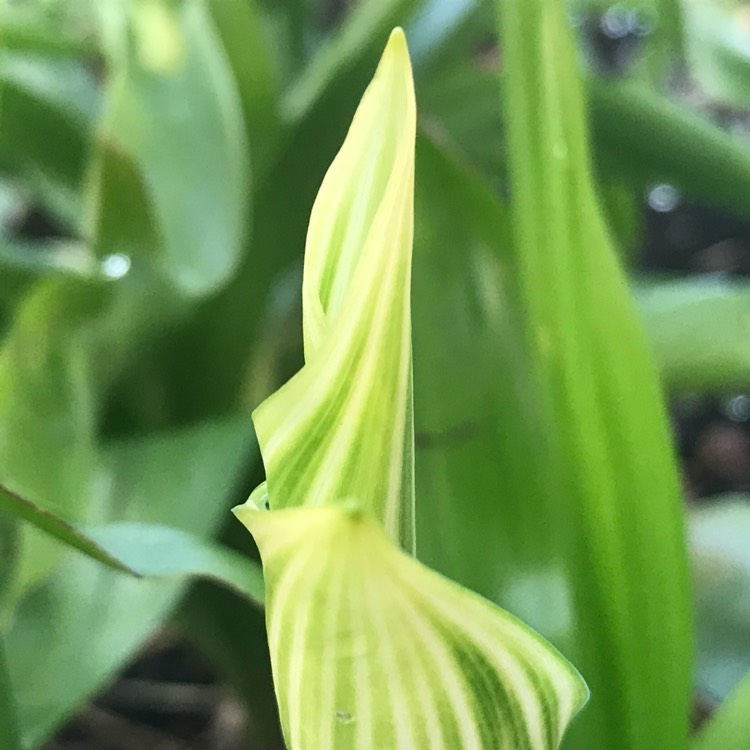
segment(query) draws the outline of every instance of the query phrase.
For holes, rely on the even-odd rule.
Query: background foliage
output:
[[[715,709],[750,669],[750,626],[747,493],[750,289],[749,6],[739,0],[635,0],[628,2],[529,0],[529,6],[556,19],[544,37],[513,0],[362,0],[356,3],[246,0],[5,0],[0,10],[0,746],[38,748],[122,669],[153,633],[168,625],[199,646],[245,706],[254,748],[280,746],[259,602],[262,589],[250,539],[238,533],[227,511],[262,478],[248,412],[300,366],[299,291],[305,233],[312,201],[393,25],[404,24],[412,53],[419,109],[413,303],[419,557],[525,619],[578,664],[594,696],[572,728],[564,748],[685,748],[692,705]],[[747,747],[750,694],[745,681],[694,743],[701,748]],[[677,476],[650,362],[653,356],[670,404],[686,502],[679,502]],[[548,346],[560,347],[562,366],[548,364]],[[686,583],[686,549],[694,572],[692,590]]]

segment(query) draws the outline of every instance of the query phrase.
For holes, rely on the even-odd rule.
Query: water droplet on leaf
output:
[[[130,268],[131,264],[130,258],[124,254],[116,253],[107,256],[102,260],[100,268],[102,274],[107,278],[113,280],[119,279],[126,275]]]

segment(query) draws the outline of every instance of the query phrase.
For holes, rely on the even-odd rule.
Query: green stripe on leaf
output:
[[[307,241],[303,295],[305,367],[253,413],[268,478],[235,513],[255,537],[262,557],[266,587],[268,636],[281,721],[289,750],[550,750],[558,745],[566,725],[587,699],[587,688],[574,668],[531,630],[484,599],[428,569],[398,547],[414,550],[413,443],[410,298],[416,110],[409,57],[402,31],[393,32],[377,72],[360,105],[343,146],[325,178],[312,213]]]
[[[390,536],[409,549],[414,549],[413,429],[411,386],[410,286],[413,215],[414,150],[416,114],[410,64],[403,31],[394,31],[372,83],[366,92],[343,145],[325,177],[312,211],[306,246],[303,294],[305,366],[294,378],[262,404],[253,415],[266,470],[271,509],[302,505],[321,505],[354,495],[381,520]]]
[[[375,521],[351,501],[338,507],[300,508],[274,512],[239,509],[237,514],[252,532],[263,558],[267,595],[267,619],[271,654],[283,728],[290,750],[329,750],[333,748],[440,750],[541,749],[557,747],[568,721],[587,699],[586,687],[574,669],[549,645],[513,617],[471,592],[430,570],[394,546]]]

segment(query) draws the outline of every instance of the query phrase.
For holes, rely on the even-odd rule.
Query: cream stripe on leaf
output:
[[[270,645],[277,692],[295,691],[294,702],[280,701],[283,731],[291,750],[431,750],[442,747],[454,750],[547,750],[557,747],[567,723],[587,699],[587,688],[573,667],[535,633],[496,606],[436,573],[400,550],[387,538],[376,520],[352,500],[344,504],[266,512],[244,506],[236,512],[253,534],[263,558],[269,621],[280,619],[296,623],[297,637],[273,639]],[[294,674],[293,686],[282,678]]]
[[[413,432],[411,386],[410,292],[416,112],[410,64],[404,36],[399,29],[393,33],[371,85],[367,89],[341,149],[327,173],[312,210],[306,246],[303,291],[304,367],[295,377],[263,403],[253,415],[266,470],[270,509],[301,505],[324,505],[343,496],[355,496],[385,525],[388,535],[408,549],[414,547]]]
[[[414,516],[410,295],[416,112],[410,64],[404,34],[396,29],[356,113],[345,142],[327,174],[313,208],[307,240],[303,292],[305,367],[253,413],[268,478],[235,513],[255,537],[262,557],[266,584],[268,637],[282,727],[289,750],[554,750],[568,723],[587,699],[587,688],[575,669],[546,642],[507,613],[414,560]]]

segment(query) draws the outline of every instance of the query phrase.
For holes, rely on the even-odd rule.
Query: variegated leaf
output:
[[[416,115],[411,69],[404,34],[398,29],[392,35],[372,83],[367,89],[342,147],[326,175],[312,211],[306,245],[303,296],[305,366],[291,381],[264,402],[253,415],[266,470],[269,504],[272,509],[302,505],[320,505],[355,495],[384,525],[388,535],[408,549],[414,548],[413,429],[411,382],[410,276],[413,227],[414,150]]]
[[[254,416],[268,479],[236,513],[256,538],[263,560],[267,594],[267,621],[276,690],[285,737],[290,750],[495,750],[549,750],[558,744],[567,722],[586,700],[587,688],[573,668],[552,648],[516,620],[479,597],[429,570],[397,547],[414,547],[413,434],[411,380],[410,280],[412,247],[415,110],[411,71],[403,32],[393,32],[374,80],[364,96],[344,144],[325,179],[313,210],[307,242],[303,302],[306,365],[294,378],[259,407]]]
[[[557,747],[568,721],[587,699],[587,689],[575,670],[549,645],[513,617],[471,592],[432,571],[395,547],[371,517],[352,501],[345,505],[266,512],[244,506],[237,514],[252,532],[262,554],[266,584],[269,641],[284,733],[290,750],[547,750]]]

